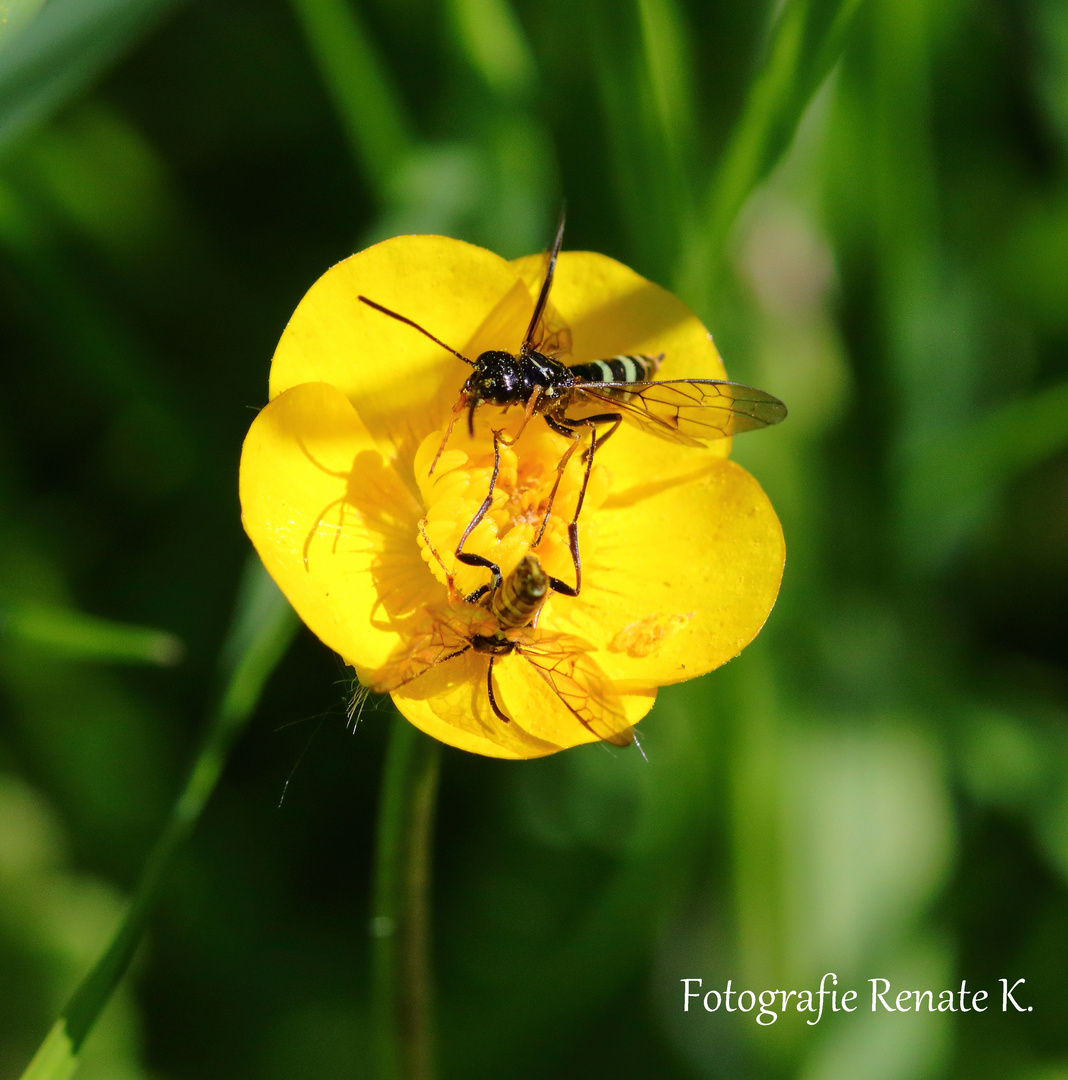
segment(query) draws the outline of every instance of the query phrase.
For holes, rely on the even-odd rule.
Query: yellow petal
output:
[[[254,422],[242,456],[241,491],[245,525],[267,567],[309,627],[368,679],[407,656],[444,592],[420,552],[421,489],[412,471],[416,448],[429,432],[444,425],[469,371],[462,361],[412,328],[358,301],[361,294],[410,319],[473,360],[484,349],[518,350],[545,264],[542,255],[509,265],[490,252],[442,237],[402,237],[370,248],[333,268],[310,289],[284,333],[271,370],[271,403]],[[400,711],[427,733],[464,749],[499,757],[532,758],[610,734],[640,719],[652,705],[657,685],[694,677],[736,655],[760,628],[777,596],[784,555],[781,528],[764,494],[745,471],[725,460],[729,439],[697,448],[668,443],[628,424],[601,448],[581,524],[583,587],[580,598],[552,597],[537,630],[522,630],[526,647],[494,660],[494,695],[508,722],[493,713],[487,688],[489,657],[473,650],[440,662],[392,693]],[[574,362],[633,352],[665,353],[662,378],[724,378],[718,355],[701,323],[675,298],[609,258],[587,253],[563,253],[551,302],[572,333]],[[571,577],[564,544],[546,533],[544,552],[550,572]],[[483,525],[495,537],[503,507],[493,506]],[[586,689],[605,708],[576,707]],[[572,645],[584,661],[568,665]],[[469,547],[489,542],[472,532]]]
[[[564,362],[575,363],[633,353],[665,354],[657,379],[726,379],[724,366],[705,326],[680,300],[619,262],[598,253],[565,251],[559,255],[551,296],[557,312],[570,328],[573,342],[572,355]],[[598,453],[597,460],[613,472],[613,492],[623,491],[649,474],[649,461],[654,458],[657,475],[662,478],[692,476],[704,471],[710,458],[725,458],[729,453],[731,439],[720,439],[701,450],[668,442],[626,422]],[[517,274],[532,288],[544,264],[543,256],[528,256],[511,263]]]
[[[507,262],[491,252],[457,240],[435,236],[403,236],[384,241],[335,265],[314,283],[299,304],[283,334],[271,365],[270,398],[307,381],[331,383],[347,396],[386,455],[410,453],[427,433],[442,424],[470,370],[464,363],[413,329],[360,302],[360,294],[410,319],[471,360],[487,348],[518,349],[532,306],[529,293]]]
[[[578,599],[556,598],[540,625],[572,633],[598,646],[595,659],[621,692],[685,680],[711,670],[738,654],[760,629],[775,603],[786,554],[781,526],[763,490],[744,469],[730,461],[718,461],[699,480],[664,486],[653,479],[621,496],[614,492],[598,511],[597,547],[583,553],[583,587]]]
[[[273,400],[256,418],[245,441],[241,459],[240,490],[244,526],[269,572],[309,628],[362,674],[381,665],[404,641],[403,620],[434,598],[440,590],[419,553],[417,541],[420,506],[385,459],[342,391],[322,383],[309,383],[289,389]]]
[[[489,658],[472,651],[441,663],[392,695],[398,710],[417,727],[438,740],[464,750],[489,756],[520,759],[543,756],[557,751],[561,747],[532,737],[516,723],[504,723],[491,712],[485,682]]]
[[[672,294],[610,257],[593,252],[563,251],[558,258],[551,294],[554,307],[570,328],[573,345],[572,363],[630,353],[666,353],[659,378],[726,378],[723,365],[709,335],[697,316]],[[543,256],[536,255],[514,260],[511,265],[517,275],[532,284],[544,262]]]
[[[494,666],[494,687],[498,704],[509,718],[508,724],[500,720],[491,710],[486,685],[489,657],[471,651],[440,664],[392,695],[398,710],[417,727],[438,740],[467,751],[500,758],[524,759],[544,756],[597,738],[569,712],[523,657],[514,654],[497,659]],[[655,691],[649,690],[619,698],[630,724],[637,723],[649,710],[655,701]]]

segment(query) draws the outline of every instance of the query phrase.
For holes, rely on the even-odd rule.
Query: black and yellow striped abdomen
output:
[[[600,383],[629,383],[650,381],[659,369],[662,357],[645,354],[621,355],[610,358],[582,363],[569,366],[568,371],[577,382]]]
[[[490,605],[491,611],[498,621],[502,630],[515,629],[529,625],[547,598],[550,586],[550,579],[535,556],[527,555],[520,562],[514,571],[506,577],[498,589],[493,593]]]

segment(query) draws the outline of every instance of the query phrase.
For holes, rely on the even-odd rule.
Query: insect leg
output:
[[[510,718],[501,710],[496,701],[493,689],[493,666],[495,658],[491,656],[489,662],[487,672],[487,687],[488,697],[492,710],[499,719],[506,723],[510,723]]]
[[[595,424],[606,423],[611,423],[611,428],[603,435],[597,436],[588,453],[592,456],[596,449],[600,448],[615,432],[622,422],[623,418],[622,414],[616,413],[610,413],[587,418],[586,422]]]
[[[430,539],[426,529],[426,518],[419,522],[420,533],[428,549],[441,568],[445,576],[450,604],[457,602],[458,597],[453,574],[449,570]]]
[[[558,463],[556,471],[557,475],[550,493],[541,525],[531,545],[532,548],[537,547],[543,536],[559,486],[568,462],[578,446],[581,436],[574,426],[566,426],[558,420],[548,414],[544,414],[545,421],[553,430],[573,441]]]
[[[531,418],[536,412],[537,404],[543,392],[542,386],[536,386],[533,391],[527,403],[525,408],[523,421],[518,431],[514,437],[505,437],[502,433],[501,440],[505,445],[513,445],[519,440]]]
[[[536,547],[542,538],[561,477],[568,461],[581,441],[581,428],[588,427],[591,432],[591,445],[584,455],[586,466],[573,517],[568,527],[569,547],[577,581],[573,588],[555,577],[550,577],[550,586],[556,591],[568,596],[577,596],[581,588],[581,563],[578,538],[578,521],[587,491],[596,450],[620,425],[623,416],[612,413],[576,419],[545,416],[546,420],[552,428],[574,440],[558,466],[558,474],[538,533],[531,546]],[[612,423],[610,430],[602,437],[597,437],[597,425]]]
[[[587,455],[587,463],[574,517],[568,527],[569,547],[575,572],[576,583],[573,587],[553,576],[549,575],[549,584],[554,591],[573,597],[578,596],[581,588],[581,563],[579,551],[577,521],[585,495],[592,467],[592,453]],[[557,474],[539,530],[531,545],[532,548],[537,547],[543,536],[556,494],[567,463],[581,442],[582,433],[578,430],[561,425],[558,429],[573,440],[557,467]]]
[[[435,455],[428,472],[428,476],[432,475],[450,437],[455,424],[459,415],[467,403],[466,395],[461,392],[460,398],[454,407],[452,417],[450,420],[446,431]]]
[[[586,466],[573,517],[568,527],[569,548],[575,572],[576,586],[572,587],[550,575],[549,582],[552,589],[565,595],[574,597],[579,595],[581,588],[581,563],[578,533],[578,522],[592,471],[594,456],[598,443],[595,426],[590,422],[591,434],[591,445],[585,456]],[[581,438],[580,434],[572,448],[577,447]]]
[[[476,514],[467,525],[454,553],[457,561],[470,566],[490,569],[492,576],[491,582],[481,587],[465,598],[466,603],[474,603],[487,593],[500,587],[502,579],[501,571],[498,565],[478,554],[463,552],[463,547],[473,529],[479,524],[492,505],[492,499],[499,472],[500,462],[500,432],[494,432],[494,463],[491,475],[488,493]]]
[[[578,522],[592,471],[594,456],[598,443],[595,424],[591,423],[591,445],[585,456],[586,466],[582,485],[579,492],[573,517],[568,526],[569,547],[575,572],[576,582],[573,589],[557,579],[550,576],[550,585],[554,590],[570,596],[578,596],[581,589],[581,562],[579,549]]]

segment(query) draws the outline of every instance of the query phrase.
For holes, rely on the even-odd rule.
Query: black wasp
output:
[[[787,414],[786,406],[777,398],[761,390],[728,381],[705,379],[653,380],[664,356],[642,354],[625,355],[568,365],[558,358],[570,352],[570,336],[566,328],[547,326],[546,308],[566,224],[563,215],[547,261],[545,275],[522,343],[517,353],[489,349],[472,361],[410,319],[361,295],[360,301],[422,333],[473,368],[463,386],[450,423],[432,465],[433,470],[460,412],[467,409],[469,434],[474,435],[474,414],[481,405],[524,406],[523,428],[533,415],[540,415],[551,429],[571,440],[571,445],[562,457],[541,526],[531,546],[536,547],[541,540],[563,472],[587,428],[592,434],[585,455],[585,474],[569,532],[569,545],[577,579],[574,588],[554,579],[552,587],[567,595],[576,596],[582,586],[577,524],[597,449],[627,420],[660,437],[683,444],[698,445],[780,422]],[[499,432],[495,434],[495,462],[488,495],[463,534],[455,554],[460,563],[490,569],[493,581],[467,599],[473,599],[501,585],[500,569],[488,559],[462,550],[467,538],[489,510],[499,468]]]

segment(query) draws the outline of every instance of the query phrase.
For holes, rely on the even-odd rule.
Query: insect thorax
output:
[[[516,650],[517,644],[508,639],[501,630],[492,635],[474,635],[470,640],[471,647],[477,652],[494,656],[501,656],[509,654]]]
[[[533,350],[516,355],[504,351],[490,350],[480,354],[464,388],[468,400],[503,405],[526,403],[537,388],[547,397],[556,397],[557,388],[572,381],[567,368],[559,361]]]
[[[533,349],[519,355],[519,362],[521,366],[524,392],[524,400],[528,400],[536,388],[540,388],[546,398],[556,397],[561,390],[574,380],[568,369],[561,361]]]

